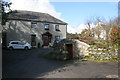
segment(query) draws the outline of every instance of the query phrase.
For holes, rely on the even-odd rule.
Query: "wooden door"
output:
[[[49,44],[49,40],[47,35],[44,35],[43,38],[43,44],[44,46],[48,46]]]
[[[49,46],[49,43],[51,43],[51,36],[44,35],[42,38],[43,40],[43,45],[45,46]]]
[[[32,46],[36,46],[36,35],[32,34],[34,35],[31,35],[31,44]]]
[[[73,59],[73,45],[71,44],[66,44],[66,48],[68,52],[68,59]]]

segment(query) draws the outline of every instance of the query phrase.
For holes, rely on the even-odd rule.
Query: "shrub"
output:
[[[120,35],[119,30],[120,32],[120,27],[116,27],[112,28],[110,35],[110,39],[111,45],[118,46],[118,43],[120,43]]]

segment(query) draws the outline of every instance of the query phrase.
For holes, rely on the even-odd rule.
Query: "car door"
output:
[[[18,49],[24,49],[24,47],[25,43],[21,42],[19,42],[18,45]]]
[[[12,42],[11,44],[14,49],[17,49],[18,47],[18,42]]]

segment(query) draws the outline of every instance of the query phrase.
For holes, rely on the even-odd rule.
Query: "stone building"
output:
[[[87,44],[76,39],[63,39],[59,44],[54,47],[54,52],[52,53],[55,53],[56,57],[56,58],[63,59],[71,59],[76,58],[83,57],[87,55],[89,55],[88,48],[91,46]]]
[[[3,47],[8,45],[9,42],[15,40],[13,41],[19,40],[26,41],[32,45],[33,47],[42,46],[42,45],[45,46],[49,46],[50,42],[52,45],[55,39],[61,39],[66,38],[67,27],[67,23],[64,22],[46,13],[33,12],[29,11],[17,11],[13,13],[12,13],[7,17],[7,21],[5,25],[3,25],[3,29],[2,34],[3,39],[2,44],[3,42]]]

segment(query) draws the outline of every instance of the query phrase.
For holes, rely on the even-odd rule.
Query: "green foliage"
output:
[[[96,40],[97,39],[92,38],[94,37],[89,37],[85,36],[83,37],[79,37],[79,40],[84,42],[90,45],[94,45]]]
[[[90,60],[98,62],[113,61],[120,61],[119,57],[118,59],[118,54],[120,54],[117,50],[118,50],[119,47],[120,49],[120,27],[118,27],[118,18],[116,18],[114,19],[109,21],[108,23],[104,24],[100,23],[102,24],[98,26],[97,27],[92,29],[93,28],[89,29],[85,29],[80,33],[82,34],[69,34],[67,35],[71,38],[74,38],[84,42],[90,45],[91,45],[92,49],[95,50],[95,51],[88,56],[87,55],[84,59],[83,57],[83,60]],[[103,40],[100,36],[102,31],[104,31],[104,37]],[[97,37],[94,36],[96,35]],[[103,50],[98,50],[101,49]],[[89,27],[91,27],[90,25]]]
[[[78,34],[67,33],[67,38],[75,38],[77,35]]]
[[[93,44],[98,48],[102,48],[106,49],[108,47],[105,40],[95,40],[97,41]]]

